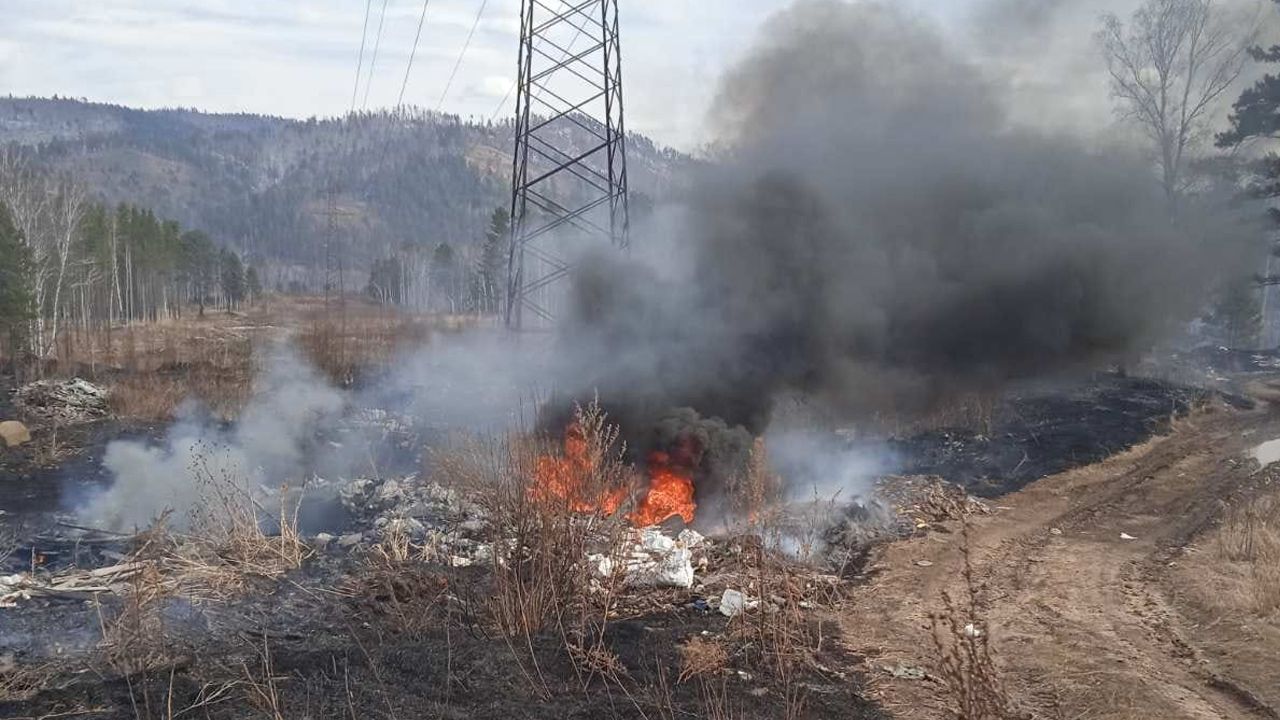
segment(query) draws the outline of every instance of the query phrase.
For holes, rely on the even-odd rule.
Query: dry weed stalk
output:
[[[102,638],[97,649],[102,659],[111,670],[124,677],[139,675],[145,676],[148,671],[169,664],[171,659],[167,651],[162,610],[172,590],[155,564],[147,564],[131,578],[128,590],[124,595],[120,608],[113,613],[104,613],[101,604],[97,607]]]
[[[978,609],[978,589],[972,566],[966,523],[963,529],[961,549],[964,561],[962,575],[965,585],[965,601],[963,606],[957,604],[949,593],[943,592],[944,612],[931,614],[932,636],[938,660],[939,672],[952,702],[952,711],[957,720],[1008,720],[1016,717],[994,661],[989,628]]]

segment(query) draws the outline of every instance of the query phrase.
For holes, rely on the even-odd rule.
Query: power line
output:
[[[366,10],[362,32],[362,36],[351,102],[351,112],[354,113],[357,98],[361,74],[363,69],[363,59],[366,45],[368,25],[371,12],[372,0],[366,0]]]
[[[420,39],[428,7],[430,0],[424,0],[415,37],[407,65],[404,77],[396,106],[397,109],[402,106],[407,87]]]
[[[459,69],[472,41],[487,5],[488,0],[482,0],[481,4],[459,55],[455,63],[439,99],[436,110],[440,111],[448,93],[455,79]]]
[[[490,117],[490,122],[494,121],[503,110],[518,86],[519,80],[513,80],[506,93]],[[577,30],[562,54],[561,60],[567,59],[571,55],[574,46],[583,34],[584,28],[577,25]],[[566,0],[559,0],[559,7],[565,9],[572,10],[572,6],[567,3]],[[543,45],[542,38],[539,38],[536,47],[540,47]],[[539,97],[542,93],[539,91],[534,93],[534,97]]]
[[[386,11],[388,0],[383,0],[380,14],[380,18],[374,46],[366,82],[366,89],[363,101],[363,106],[367,108],[372,79],[380,47],[380,43],[382,37]]]

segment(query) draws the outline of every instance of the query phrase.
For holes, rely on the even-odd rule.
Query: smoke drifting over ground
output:
[[[724,79],[712,120],[724,133],[721,157],[697,179],[682,232],[663,245],[660,262],[596,258],[579,273],[568,346],[585,364],[575,372],[615,407],[662,409],[685,406],[759,433],[780,396],[798,394],[825,411],[851,420],[873,412],[923,410],[957,392],[994,388],[1012,378],[1042,375],[1138,353],[1195,310],[1220,272],[1237,268],[1258,232],[1214,211],[1211,199],[1190,200],[1174,218],[1140,154],[1087,148],[1076,141],[1014,128],[1007,120],[1007,93],[921,21],[883,5],[807,0],[772,18],[753,53]]]
[[[216,424],[192,404],[173,426],[162,446],[127,440],[109,444],[102,464],[116,478],[111,487],[84,502],[78,513],[103,529],[124,530],[145,526],[166,510],[174,511],[169,524],[184,528],[188,520],[187,512],[209,498],[210,490],[225,494],[235,488],[246,490],[256,485],[277,486],[299,475],[305,463],[315,463],[314,435],[317,428],[333,420],[344,406],[343,396],[289,349],[280,347],[267,356],[255,383],[255,394],[237,422],[228,428]]]

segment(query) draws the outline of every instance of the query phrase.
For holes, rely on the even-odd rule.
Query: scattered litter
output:
[[[15,403],[27,413],[48,421],[62,423],[82,422],[105,416],[108,412],[108,393],[102,388],[80,378],[67,381],[39,381],[28,384],[18,389],[14,397]]]
[[[1056,536],[1060,536],[1063,534],[1061,529],[1057,528],[1051,528],[1049,531],[1050,534]]]
[[[1137,539],[1137,538],[1121,531],[1120,535],[1120,539],[1126,541],[1132,541]]]
[[[925,568],[933,566],[934,563],[928,560],[918,560],[915,564],[920,567],[925,567]]]
[[[975,638],[982,637],[984,633],[980,628],[976,627],[973,623],[969,623],[963,628],[964,636],[971,638]]]

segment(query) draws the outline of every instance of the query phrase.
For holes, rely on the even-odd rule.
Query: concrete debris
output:
[[[26,413],[50,422],[67,424],[87,421],[106,416],[109,410],[107,390],[80,378],[67,381],[38,381],[23,386],[15,392],[14,402]]]
[[[0,423],[0,440],[3,440],[5,446],[11,448],[20,446],[31,441],[31,435],[28,429],[23,423],[16,421],[5,421]]]

